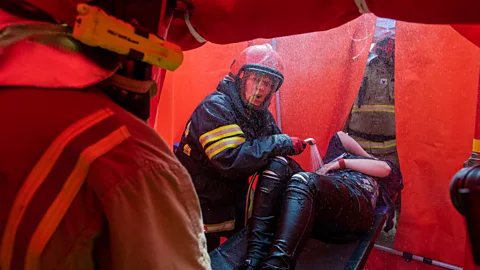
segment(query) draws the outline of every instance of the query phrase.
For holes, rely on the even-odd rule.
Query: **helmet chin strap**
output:
[[[257,85],[257,86],[254,93],[250,95],[249,102],[248,100],[249,104],[254,104],[255,100],[256,102],[256,97],[257,97],[260,90],[259,87],[259,85]],[[254,106],[256,105],[251,105]]]

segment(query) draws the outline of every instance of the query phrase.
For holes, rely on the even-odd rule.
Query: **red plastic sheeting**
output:
[[[168,36],[167,40],[171,41],[182,48],[183,51],[191,50],[200,47],[206,43],[201,43],[194,38],[191,34],[184,19],[184,12],[180,12],[174,16],[169,27]]]
[[[256,0],[232,0],[228,1],[210,0],[191,0],[195,8],[192,18],[192,22],[201,36],[212,43],[224,44],[261,38],[270,38],[325,30],[337,27],[359,16],[360,14],[353,0],[304,0],[300,1]]]
[[[447,1],[431,0],[392,0],[388,1],[382,0],[365,0],[370,11],[374,13],[376,16],[411,22],[424,23],[447,24],[480,24],[480,18],[479,13],[480,7],[480,1],[476,0],[451,0]]]
[[[227,44],[251,40],[259,38],[272,38],[326,30],[340,26],[358,17],[360,14],[353,0],[305,0],[297,1],[290,5],[274,0],[233,0],[229,1],[207,0],[190,0],[194,8],[191,18],[192,25],[201,36],[212,43],[221,44]],[[377,0],[366,0],[369,9],[377,16],[412,22],[443,24],[480,24],[480,17],[477,12],[480,8],[480,0],[468,0],[444,1],[440,3],[436,0],[419,1],[415,0],[395,0],[391,1]],[[183,11],[175,14],[169,30],[169,40],[181,46],[183,50],[189,50],[197,48],[204,44],[197,41],[190,33],[184,19]],[[458,31],[478,45],[480,41],[480,34],[479,27],[454,26]]]
[[[280,91],[282,127],[284,133],[302,138],[314,137],[317,142],[317,146],[321,153],[325,153],[329,139],[335,132],[341,130],[357,93],[362,80],[375,25],[375,16],[363,16],[358,19],[339,28],[324,32],[277,39],[277,46],[279,54],[283,56],[286,64],[285,81]],[[304,169],[310,170],[310,148],[305,153],[295,158],[300,162]]]
[[[158,108],[159,103],[162,92],[163,86],[165,81],[166,71],[165,69],[161,69],[154,67],[152,73],[156,75],[153,79],[157,82],[158,91],[157,95],[150,99],[150,116],[148,120],[148,125],[153,128],[157,127],[156,126],[156,123]]]
[[[397,146],[401,167],[405,181],[402,211],[394,248],[456,265],[464,265],[465,229],[463,219],[451,204],[449,193],[449,184],[453,175],[461,168],[463,163],[470,155],[473,139],[480,56],[480,49],[459,35],[450,26],[433,26],[398,22],[396,32],[395,92],[396,114]]]
[[[480,47],[480,24],[478,25],[452,25],[453,28],[466,38],[475,44],[479,47]]]
[[[179,124],[176,124],[175,119],[176,121],[175,115],[181,106],[174,103],[173,79],[171,72],[167,72],[164,83],[162,91],[162,95],[160,97],[158,105],[158,109],[154,126],[156,130],[166,142],[169,145],[173,148],[174,138],[174,131]]]
[[[360,14],[354,0],[303,0],[292,2],[283,2],[275,0],[232,0],[228,1],[210,0],[190,0],[194,7],[191,20],[198,33],[208,41],[219,44],[226,44],[260,38],[271,38],[326,30],[340,26],[358,17]],[[444,24],[480,24],[480,17],[477,13],[480,9],[480,0],[460,0],[450,1],[426,0],[422,1],[414,0],[366,0],[369,9],[377,16],[412,22]],[[171,27],[172,40],[182,45],[184,49],[193,48],[200,45],[190,37],[183,21],[176,19]]]

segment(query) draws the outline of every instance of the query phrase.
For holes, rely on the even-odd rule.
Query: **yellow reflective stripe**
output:
[[[228,125],[217,128],[204,134],[200,136],[199,141],[204,148],[206,144],[207,144],[211,142],[219,140],[226,137],[237,135],[244,134],[240,127],[236,124],[230,124],[232,125]]]
[[[370,110],[362,109],[361,110],[357,109],[352,109],[352,112],[378,112],[393,113],[396,111],[392,110],[382,110],[374,109]]]
[[[0,269],[10,269],[11,258],[13,254],[14,243],[18,227],[32,198],[40,186],[44,181],[60,156],[66,146],[77,136],[98,123],[114,114],[110,109],[101,109],[87,116],[76,122],[70,127],[64,131],[55,139],[47,150],[42,156],[30,173],[16,196],[5,227],[1,243],[0,254]]]
[[[360,106],[363,107],[378,108],[389,109],[394,109],[394,105],[386,104],[364,104]],[[358,105],[353,106],[356,107],[358,107]]]
[[[202,147],[205,147],[205,145],[211,142],[220,140],[224,138],[233,136],[238,135],[242,135],[244,134],[243,131],[239,130],[240,131],[234,131],[225,133],[215,137],[211,138],[207,140],[206,140],[204,144],[202,144]]]
[[[249,192],[248,201],[249,199],[248,213],[247,218],[250,218],[252,214],[253,208],[254,197],[254,193],[253,186],[252,188]]]
[[[388,140],[390,141],[380,142],[362,141],[357,141],[360,145],[362,148],[379,149],[383,149],[396,147],[396,140]]]
[[[98,158],[111,150],[127,139],[130,135],[126,127],[122,126],[94,144],[83,150],[74,168],[64,184],[61,190],[41,220],[34,233],[29,243],[25,260],[25,269],[39,269],[40,260],[41,254],[45,247],[73,201],[84,182],[88,173],[90,165]]]
[[[235,220],[230,220],[225,222],[216,224],[204,224],[204,227],[207,229],[207,233],[219,232],[224,231],[229,231],[234,229],[235,227]]]
[[[191,123],[191,120],[187,125],[184,133],[184,137],[187,137],[188,136]]]
[[[474,139],[473,142],[472,151],[474,152],[478,152],[476,153],[480,152],[480,140],[476,139]]]
[[[357,106],[359,105],[356,105],[352,108],[352,112],[383,112],[394,113],[394,105],[375,104],[376,105],[363,105],[360,107]]]
[[[208,147],[205,151],[205,152],[210,160],[212,158],[216,155],[226,149],[231,148],[235,148],[239,146],[243,143],[245,142],[245,138],[241,137],[231,137],[219,141],[215,143]]]
[[[189,156],[190,156],[191,148],[188,144],[185,144],[183,148],[183,152]]]

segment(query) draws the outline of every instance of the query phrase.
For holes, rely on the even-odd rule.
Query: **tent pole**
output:
[[[403,252],[393,249],[389,248],[379,245],[375,244],[374,247],[385,252],[396,255],[401,256],[406,260],[404,261],[410,262],[412,259],[418,261],[422,262],[426,264],[433,265],[453,270],[462,270],[463,268],[449,264],[430,259],[431,258],[421,257],[407,252]]]
[[[470,158],[464,163],[464,167],[469,167],[473,166],[480,165],[480,75],[479,77],[479,87],[477,95],[477,102],[476,115],[475,126],[475,130],[472,148],[472,153]]]
[[[282,121],[281,114],[280,95],[280,91],[276,91],[275,96],[276,110],[277,122],[277,126],[278,126],[281,131],[282,129]],[[272,38],[272,46],[275,51],[277,51],[277,45],[276,38]]]

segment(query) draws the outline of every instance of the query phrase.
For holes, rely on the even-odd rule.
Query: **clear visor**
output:
[[[242,91],[241,95],[244,102],[248,106],[257,109],[267,109],[269,105],[274,92],[277,90],[280,84],[280,79],[266,73],[261,72],[257,71],[246,71],[242,79]]]

